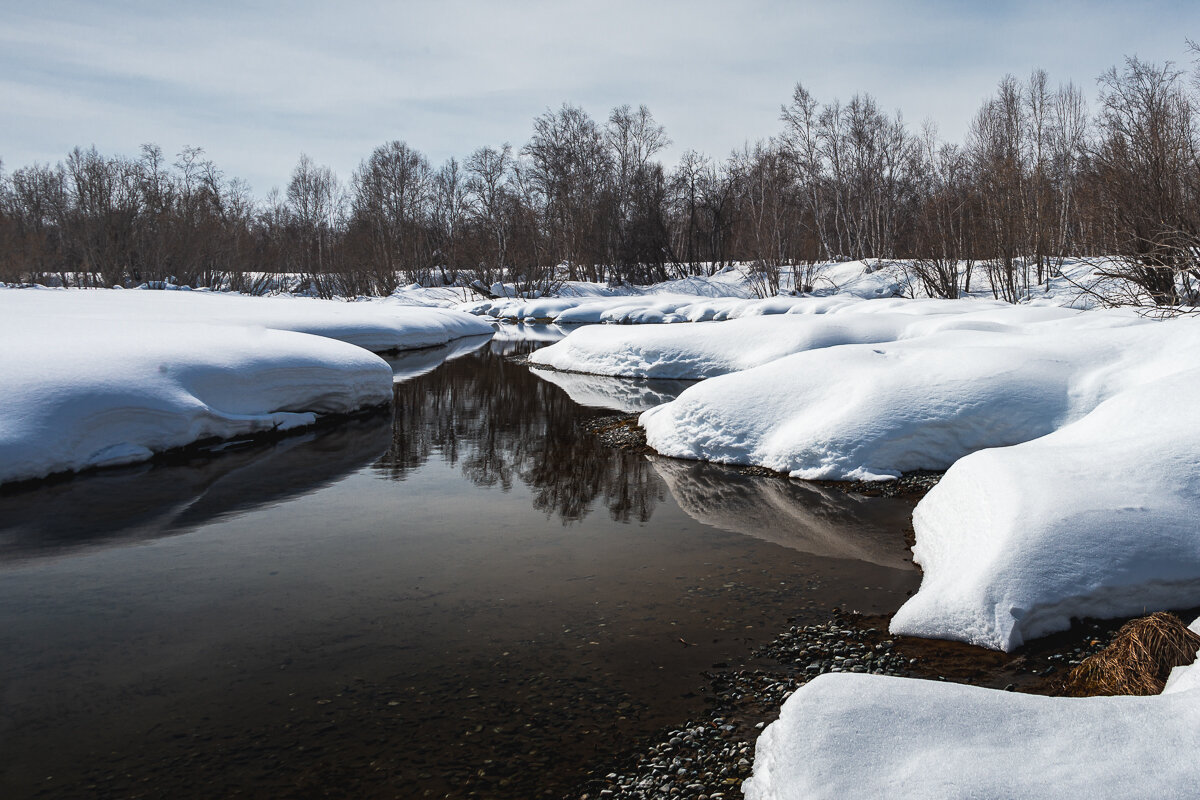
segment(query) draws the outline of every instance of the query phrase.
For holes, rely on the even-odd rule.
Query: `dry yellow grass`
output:
[[[1200,636],[1190,631],[1176,615],[1165,612],[1158,612],[1145,617],[1133,620],[1125,624],[1106,648],[1077,665],[1068,675],[1064,689],[1066,694],[1077,696],[1116,695],[1151,695],[1160,693],[1173,666],[1192,664],[1200,647]]]

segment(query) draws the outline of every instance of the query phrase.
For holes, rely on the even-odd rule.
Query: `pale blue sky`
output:
[[[484,144],[524,143],[535,115],[569,100],[602,120],[614,105],[647,103],[674,141],[668,160],[690,147],[715,155],[779,131],[779,108],[800,80],[822,101],[868,91],[888,110],[900,109],[914,126],[931,117],[948,138],[959,139],[979,104],[1006,72],[1024,78],[1036,65],[1048,70],[1052,85],[1072,79],[1092,95],[1097,75],[1127,54],[1190,66],[1184,38],[1200,38],[1200,2],[1061,3],[843,2],[567,2],[280,2],[0,1],[0,155],[7,170],[38,160],[56,162],[75,144],[133,156],[142,142],[157,142],[170,155],[187,145],[200,145],[228,174],[247,178],[258,197],[284,184],[301,150],[345,177],[378,143],[402,138],[436,163]]]

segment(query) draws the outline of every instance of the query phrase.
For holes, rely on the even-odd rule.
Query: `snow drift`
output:
[[[742,787],[747,800],[803,800],[855,797],[956,798],[1055,798],[1064,797],[1180,798],[1194,796],[1200,780],[1200,761],[1191,757],[1200,743],[1200,693],[1193,689],[1143,697],[1050,698],[923,680],[843,673],[821,675],[796,691],[784,704],[779,720],[768,726],[758,740],[753,774]]]
[[[533,353],[530,361],[560,370],[612,376],[700,379],[752,368],[795,353],[854,343],[880,343],[920,337],[947,330],[969,330],[1017,333],[1023,326],[1078,317],[1081,312],[1049,306],[1017,308],[1007,304],[978,300],[939,301],[889,300],[863,301],[843,297],[785,299],[787,312],[766,316],[750,315],[718,324],[618,326],[594,326],[577,329],[561,342]]]
[[[650,446],[662,454],[682,458],[765,466],[804,479],[886,479],[916,469],[944,469],[974,450],[1026,442],[1077,420],[1120,391],[1199,364],[1200,320],[1184,319],[1148,324],[1124,314],[1090,312],[1004,330],[952,329],[902,341],[877,344],[852,344],[800,352],[748,370],[712,378],[685,391],[674,401],[645,412],[640,418]]]
[[[1032,638],[1069,628],[1071,616],[1115,617],[1196,605],[1200,598],[1200,433],[1178,416],[1200,393],[1200,369],[1192,369],[1121,392],[1075,423],[1026,444],[977,452],[958,461],[916,508],[914,558],[925,571],[920,589],[896,614],[890,627],[893,633],[960,640],[1008,652]]]
[[[355,345],[308,334],[223,325],[133,321],[120,325],[95,319],[49,318],[40,320],[3,317],[0,326],[0,376],[0,483],[41,477],[58,472],[142,461],[159,452],[209,438],[227,438],[310,425],[320,415],[342,413],[391,402],[392,372],[381,358]]]
[[[409,307],[397,302],[336,302],[299,298],[263,298],[190,291],[149,291],[0,289],[0,483],[42,477],[54,473],[141,461],[163,451],[208,439],[221,439],[309,425],[322,415],[345,413],[390,402],[392,370],[374,352],[424,348],[494,332],[490,324],[457,310]]]

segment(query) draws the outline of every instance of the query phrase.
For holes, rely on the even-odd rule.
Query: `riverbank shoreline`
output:
[[[1053,696],[1065,694],[1065,680],[1072,667],[1105,648],[1128,618],[1105,620],[1075,620],[1070,630],[1037,639],[1009,654],[959,642],[889,635],[890,614],[865,614],[835,608],[824,622],[791,625],[767,644],[749,652],[740,666],[717,665],[703,675],[708,708],[704,714],[670,728],[632,748],[625,757],[597,769],[569,798],[631,800],[666,797],[724,800],[741,796],[741,784],[752,772],[755,742],[764,727],[778,718],[782,704],[796,689],[825,672],[856,672],[960,683],[994,689]],[[817,481],[817,485],[851,494],[906,498],[915,503],[937,483],[943,472],[915,472],[889,482]],[[639,414],[608,414],[589,420],[585,428],[608,446],[653,455],[637,422]],[[786,475],[758,467],[733,467],[754,475],[790,480]],[[909,546],[913,545],[911,528],[903,532]]]
[[[1066,676],[1072,667],[1105,648],[1126,620],[1077,620],[1069,631],[1036,640],[1009,654],[957,642],[888,635],[889,615],[865,615],[835,608],[828,621],[789,627],[768,644],[748,653],[745,663],[735,668],[718,665],[704,675],[708,708],[705,713],[638,744],[623,758],[598,769],[569,797],[584,800],[603,798],[640,800],[662,796],[717,800],[741,797],[741,783],[751,774],[755,742],[764,727],[778,718],[781,705],[795,690],[825,672],[859,672],[960,683],[994,689],[1053,696],[1064,694]]]

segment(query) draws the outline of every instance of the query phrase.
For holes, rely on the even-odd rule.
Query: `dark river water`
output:
[[[394,413],[175,465],[106,471],[47,486],[0,493],[0,797],[568,797],[589,773],[630,754],[657,732],[705,711],[706,670],[737,667],[790,621],[820,620],[833,605],[872,613],[895,610],[917,583],[902,537],[912,506],[899,500],[854,498],[775,478],[756,478],[716,466],[665,460],[607,448],[582,427],[605,409],[632,411],[671,398],[683,384],[622,381],[534,371],[505,357],[537,346],[510,329],[504,341],[471,341],[397,358]]]

